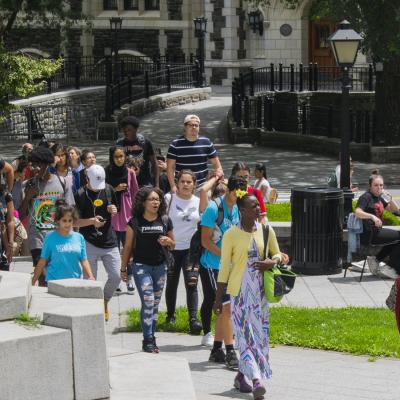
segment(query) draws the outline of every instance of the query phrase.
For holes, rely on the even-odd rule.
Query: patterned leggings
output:
[[[166,279],[166,265],[163,264],[155,266],[143,264],[135,263],[133,265],[133,274],[135,282],[141,301],[141,323],[144,339],[150,339],[153,337],[156,330],[156,326],[158,317],[158,308],[161,298]]]

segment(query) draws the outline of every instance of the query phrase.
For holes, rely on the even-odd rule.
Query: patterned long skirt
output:
[[[231,314],[236,343],[239,353],[240,351],[239,371],[245,375],[249,380],[257,379],[262,380],[268,379],[271,374],[269,362],[269,305],[264,294],[263,274],[251,267],[252,261],[249,260],[242,282],[239,294],[236,296],[231,296]]]

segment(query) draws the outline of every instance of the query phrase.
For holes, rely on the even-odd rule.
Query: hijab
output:
[[[128,183],[128,169],[126,165],[121,166],[117,166],[114,161],[114,155],[117,150],[123,150],[123,148],[118,146],[114,146],[109,149],[109,165],[105,168],[106,174],[106,183],[110,184],[113,188],[117,187],[120,183]],[[116,191],[117,200],[120,201],[122,191]]]

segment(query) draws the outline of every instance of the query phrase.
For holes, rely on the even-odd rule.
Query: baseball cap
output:
[[[95,190],[101,190],[105,188],[105,171],[103,167],[99,165],[95,164],[86,169],[86,174],[89,181],[90,187],[94,189]]]
[[[187,115],[184,119],[184,124],[188,123],[189,122],[193,119],[197,119],[197,120],[200,125],[200,118],[196,115]]]

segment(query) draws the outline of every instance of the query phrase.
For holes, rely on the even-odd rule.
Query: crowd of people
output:
[[[200,135],[200,117],[188,114],[183,120],[183,135],[172,141],[165,158],[150,140],[138,132],[139,120],[132,116],[124,117],[120,124],[123,135],[109,150],[108,166],[97,165],[95,153],[90,149],[82,150],[43,140],[35,147],[30,142],[23,145],[22,154],[10,163],[0,159],[0,224],[1,230],[0,269],[7,270],[14,255],[31,253],[34,270],[32,284],[46,285],[49,280],[72,278],[97,279],[99,259],[108,274],[104,289],[104,317],[109,320],[108,303],[124,281],[129,292],[137,290],[141,301],[140,317],[143,334],[143,352],[159,353],[155,337],[157,325],[159,304],[165,290],[168,324],[175,324],[177,291],[182,270],[185,285],[190,332],[196,335],[204,334],[200,344],[211,347],[209,360],[238,371],[234,379],[234,386],[242,392],[253,392],[254,399],[262,399],[265,392],[264,382],[270,375],[268,340],[269,334],[269,308],[264,292],[263,273],[288,257],[280,251],[272,226],[265,244],[262,227],[268,224],[266,203],[276,201],[277,193],[268,182],[265,165],[257,163],[253,170],[243,162],[235,163],[228,178],[224,174],[216,149],[210,139]],[[372,242],[382,243],[391,240],[384,253],[378,255],[377,262],[389,255],[394,261],[393,267],[399,272],[398,258],[399,246],[381,226],[383,208],[395,210],[395,202],[382,199],[383,181],[379,175],[373,175],[368,193],[360,198],[356,211],[357,216],[367,223],[371,219]],[[198,285],[201,280],[203,299],[200,309],[200,322],[197,317],[199,305]],[[213,309],[217,317],[213,336],[211,324]],[[239,359],[233,345],[239,351]]]

